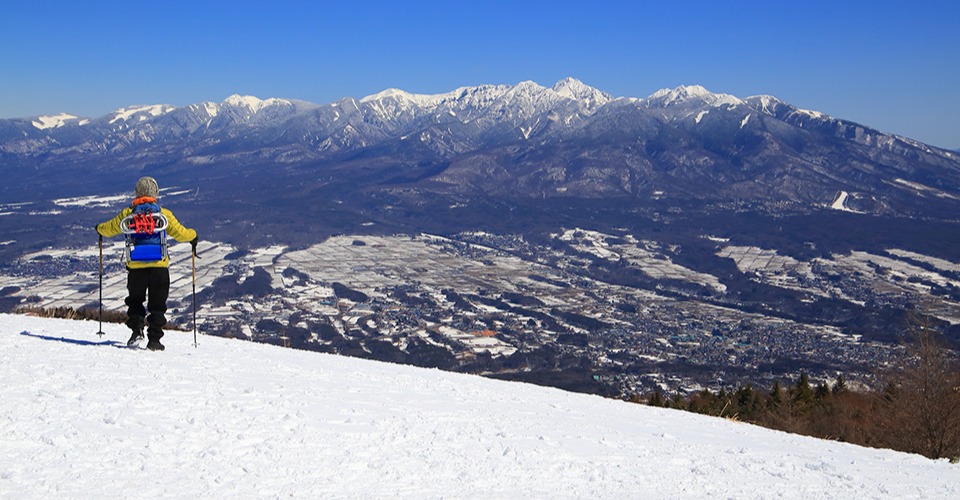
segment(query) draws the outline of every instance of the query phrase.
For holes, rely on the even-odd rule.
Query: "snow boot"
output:
[[[132,347],[139,345],[142,340],[144,339],[144,335],[142,327],[138,329],[134,329],[132,334],[127,343],[127,346]]]
[[[163,331],[159,328],[155,326],[151,326],[148,330],[148,338],[147,349],[154,351],[163,351],[166,347],[160,343],[160,340],[163,336]]]
[[[127,343],[127,346],[133,347],[138,345],[144,338],[144,321],[143,317],[129,316],[125,324],[132,330],[132,334]]]

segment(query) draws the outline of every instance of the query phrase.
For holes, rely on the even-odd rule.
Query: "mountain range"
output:
[[[803,110],[771,96],[738,97],[711,92],[698,85],[661,90],[645,98],[615,97],[569,77],[548,88],[532,82],[464,87],[443,94],[425,95],[391,89],[359,99],[347,98],[321,105],[295,100],[234,95],[219,103],[207,102],[181,107],[161,105],[127,107],[97,118],[81,118],[66,114],[0,121],[0,159],[3,176],[14,181],[0,190],[3,201],[16,201],[22,185],[57,191],[48,179],[84,171],[72,189],[112,189],[120,189],[141,172],[176,175],[177,184],[202,185],[239,175],[293,179],[280,190],[332,182],[342,191],[364,193],[406,190],[456,197],[622,199],[629,204],[666,200],[670,203],[735,204],[775,211],[807,211],[832,205],[844,192],[844,208],[865,213],[936,217],[956,212],[960,198],[960,154],[813,111]]]

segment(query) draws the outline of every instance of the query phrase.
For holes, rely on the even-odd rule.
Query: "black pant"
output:
[[[170,281],[168,268],[145,268],[141,269],[129,269],[127,285],[128,297],[124,300],[128,308],[128,326],[135,330],[143,328],[145,318],[148,325],[147,332],[148,338],[158,340],[163,336],[162,328],[166,323],[165,313]],[[146,309],[144,307],[144,302],[150,294]]]

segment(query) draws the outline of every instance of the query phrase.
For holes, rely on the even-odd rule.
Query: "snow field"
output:
[[[240,341],[201,336],[199,348],[193,348],[191,335],[172,331],[165,338],[165,353],[119,347],[128,335],[121,325],[105,325],[105,338],[96,337],[97,324],[0,314],[0,498],[119,498],[123,497],[234,498],[320,497],[487,498],[719,498],[956,498],[960,493],[960,467],[942,461],[785,434],[739,423],[522,384],[287,349]]]

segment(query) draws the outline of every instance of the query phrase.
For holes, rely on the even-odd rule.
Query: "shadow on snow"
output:
[[[36,338],[49,341],[57,341],[72,344],[86,346],[121,346],[125,347],[125,344],[114,340],[104,341],[93,341],[78,339],[74,339],[63,337],[57,337],[35,334],[23,330],[20,335]]]

